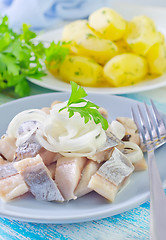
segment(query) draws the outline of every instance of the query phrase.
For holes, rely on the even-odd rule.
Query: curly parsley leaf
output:
[[[75,83],[76,82],[70,82],[71,84],[72,92],[71,90],[71,95],[68,102],[66,106],[60,109],[59,112],[60,112],[65,109],[67,109],[69,113],[69,118],[71,118],[74,114],[75,112],[79,113],[82,118],[84,118],[85,125],[89,120],[93,120],[97,124],[101,123],[103,129],[106,130],[107,130],[108,126],[108,121],[102,116],[98,110],[100,108],[97,105],[87,100],[83,99],[84,98],[88,95],[87,94],[83,88]],[[84,102],[87,103],[83,106],[72,106],[72,104],[82,103],[80,102]]]

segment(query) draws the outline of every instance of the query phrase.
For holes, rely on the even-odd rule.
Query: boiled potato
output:
[[[92,60],[85,57],[77,56],[66,56],[66,57],[63,63],[60,64],[59,69],[59,77],[63,80],[68,82],[73,81],[80,85],[85,86],[98,86],[102,84],[103,82],[103,68],[98,64]]]
[[[126,21],[115,11],[109,8],[105,8],[107,7],[103,8],[102,8],[92,13],[89,17],[89,26],[93,29],[99,34],[101,38],[108,39],[113,41],[121,39],[124,35],[126,30]]]
[[[157,43],[151,47],[147,54],[147,60],[149,68],[149,72],[152,74],[156,74],[159,75],[163,74],[166,70],[166,45],[160,44],[161,43]]]
[[[108,82],[114,86],[117,87],[132,85],[136,83],[141,80],[147,73],[147,63],[144,58],[131,53],[123,53],[125,54],[118,55],[112,58],[104,67],[104,75]]]
[[[131,49],[127,43],[124,39],[122,39],[115,42],[115,43],[118,48],[118,54],[124,53],[131,52]]]
[[[159,39],[159,43],[164,44],[165,42],[165,37],[161,32],[157,32]]]
[[[68,41],[72,41],[69,43],[70,47],[70,50],[75,54],[79,56],[84,56],[89,57],[93,59],[98,63],[102,64],[103,65],[110,59],[118,53],[118,47],[112,41],[104,39],[99,38],[94,32],[92,32],[90,28],[89,28],[86,20],[81,20],[83,21],[76,21],[67,25],[65,29],[64,28],[63,36],[62,40]],[[72,35],[71,32],[75,32]]]
[[[64,28],[62,35],[62,41],[67,41],[65,42],[72,41],[76,41],[78,44],[79,40],[80,38],[81,40],[82,35],[88,35],[93,34],[91,35],[97,36],[88,26],[88,21],[86,20],[79,20],[72,22],[66,25]]]
[[[75,46],[75,50],[74,48],[73,51],[76,55],[82,56],[86,56],[89,57],[94,60],[98,63],[103,65],[114,56],[117,55],[118,51],[118,48],[112,41],[104,39],[101,39],[97,37],[93,36],[89,35],[91,36],[83,36],[82,41],[81,39],[79,45]]]
[[[133,20],[128,23],[127,31],[125,37],[126,40],[129,45],[134,53],[144,56],[145,56],[149,49],[156,43],[161,41],[161,34],[156,31],[155,25],[153,21],[149,18],[146,16],[136,16],[138,17],[134,17]]]
[[[49,62],[45,62],[46,64],[46,66],[49,71],[50,72],[55,76],[57,76],[59,71],[59,69],[55,60],[52,60],[52,61],[48,63]]]

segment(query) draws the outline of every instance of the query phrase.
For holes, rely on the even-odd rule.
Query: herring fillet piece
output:
[[[24,182],[23,178],[20,174],[16,174],[16,175],[11,176],[4,179],[0,180],[0,198],[4,201],[6,202],[11,200],[24,194],[29,191],[29,189],[25,182]]]
[[[59,153],[51,152],[43,148],[38,142],[35,136],[33,134],[28,140],[19,146],[17,148],[15,154],[15,161],[19,161],[26,158],[30,158],[34,157],[38,154],[40,155],[42,159],[46,166],[47,165],[51,164],[51,163],[56,161],[61,155]]]
[[[88,157],[88,159],[90,159],[99,163],[104,162],[102,161],[107,161],[111,156],[114,149],[114,147],[118,147],[118,145],[120,149],[121,148],[123,144],[123,142],[117,138],[114,134],[109,131],[106,132],[107,138],[105,145],[99,149],[97,151],[93,156]]]
[[[25,182],[29,186],[30,192],[34,195],[37,200],[41,200],[52,201],[63,202],[64,200],[56,184],[51,177],[50,173],[46,166],[44,164],[40,155],[35,156],[37,157],[24,159],[20,161],[14,163],[14,166],[23,177]]]
[[[112,155],[112,157],[101,166],[98,171],[99,174],[113,183],[114,185],[118,186],[123,183],[124,178],[130,175],[134,170],[134,168],[132,164],[127,158],[124,154],[123,154],[117,149],[115,149]]]
[[[27,158],[35,157],[38,153],[41,148],[41,146],[37,141],[34,135],[32,135],[28,140],[18,146],[15,153],[15,159],[13,160],[17,161]]]
[[[7,163],[9,162],[0,156],[0,166]]]
[[[84,167],[87,161],[87,158],[83,157],[62,157],[58,159],[57,164],[55,175],[55,182],[56,182],[58,187],[64,198],[64,199],[68,201],[72,199],[76,199],[77,197],[74,193],[74,191],[76,188],[81,178],[81,174]]]
[[[6,137],[2,137],[0,140],[0,154],[6,159],[8,160],[6,161],[11,161],[9,162],[13,161],[14,156],[16,149],[16,144],[15,146],[16,139],[12,137],[4,136]]]
[[[88,161],[82,172],[82,176],[80,181],[74,192],[74,194],[78,197],[80,197],[92,191],[92,189],[88,188],[88,185],[91,178],[96,172],[99,168],[102,165],[94,161],[90,160],[88,160]]]
[[[134,167],[124,154],[122,154],[116,147],[110,159],[103,164],[96,173],[97,174],[93,175],[89,183],[88,187],[92,189],[110,201],[113,202],[119,189],[124,185],[126,181],[127,181],[134,170]]]
[[[0,165],[0,180],[16,174],[18,173],[14,166],[13,162],[7,162],[6,160],[7,163]]]
[[[52,163],[56,162],[62,155],[60,153],[56,152],[51,152],[47,150],[42,147],[39,152],[39,154],[41,157],[45,165],[47,165],[47,166],[51,164]]]
[[[55,180],[55,174],[56,166],[56,162],[55,162],[51,163],[51,164],[47,166],[47,168],[49,171],[50,175],[53,180]]]

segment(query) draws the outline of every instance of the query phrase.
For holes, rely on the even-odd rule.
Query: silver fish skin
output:
[[[15,162],[14,165],[18,172],[22,175],[25,182],[29,187],[30,191],[35,197],[38,200],[52,201],[63,202],[64,200],[55,182],[51,177],[51,175],[48,169],[47,168],[44,164],[40,155],[35,156],[37,157],[24,159],[18,162]]]
[[[134,167],[131,162],[127,159],[127,157],[116,148],[115,148],[110,159],[107,161],[99,168],[98,173],[100,175],[114,184],[114,185],[119,186],[124,180],[127,177],[134,171]]]
[[[28,140],[19,146],[17,147],[15,155],[15,159],[13,160],[17,161],[30,157],[35,157],[41,148],[41,146],[37,141],[34,135],[32,135]]]
[[[117,146],[122,147],[120,146],[124,145],[122,141],[117,138],[114,134],[109,131],[106,131],[106,135],[107,137],[106,142],[102,147],[98,149],[96,153],[92,156],[88,157],[88,159],[90,159],[99,163],[106,161],[110,158],[114,149],[114,147],[119,147]]]
[[[18,173],[18,172],[15,168],[13,164],[13,162],[8,162],[8,163],[1,165],[0,166],[0,180],[3,179],[7,178],[8,177],[12,176]]]
[[[50,177],[46,171],[43,167],[43,164],[38,164],[32,167],[30,167],[26,168],[22,175],[26,183],[29,187],[31,192],[35,197],[38,200],[52,201],[56,201],[63,202],[64,200],[55,183]]]

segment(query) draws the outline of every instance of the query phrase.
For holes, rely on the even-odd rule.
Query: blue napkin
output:
[[[85,18],[92,12],[97,9],[107,5],[109,0],[0,0],[0,12],[2,16],[6,14],[9,18],[10,24],[15,30],[20,29],[22,23],[26,23],[31,25],[33,30],[39,30],[45,28],[50,28],[54,26],[61,20],[73,20],[81,18]]]

